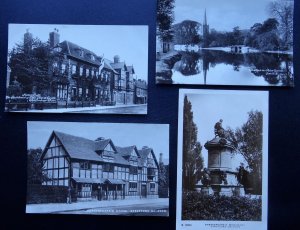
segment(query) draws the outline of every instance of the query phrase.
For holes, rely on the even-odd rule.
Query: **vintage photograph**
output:
[[[8,24],[8,31],[7,92],[6,90],[5,111],[10,112],[35,112],[58,113],[90,113],[121,114],[147,114],[148,62],[148,26],[104,25],[60,25],[38,24]]]
[[[177,217],[176,221],[177,229],[210,229],[214,228],[223,229],[267,229],[267,203],[268,169],[268,91],[196,90],[180,89],[179,96],[178,144],[177,187]]]
[[[169,125],[165,124],[96,123],[62,122],[51,122],[29,121],[27,125],[28,142],[27,147],[27,196],[26,213],[57,214],[117,215],[128,216],[169,216]]]
[[[219,0],[208,1],[204,0],[158,0],[157,9],[156,64],[156,84],[187,84],[210,85],[232,85],[289,87],[294,86],[293,47],[293,26],[294,0],[254,0],[250,1],[230,0],[225,1]]]

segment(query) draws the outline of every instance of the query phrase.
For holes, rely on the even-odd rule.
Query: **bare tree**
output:
[[[271,2],[269,6],[269,10],[272,16],[273,16],[278,20],[279,24],[279,31],[281,35],[282,43],[283,48],[288,49],[292,48],[293,44],[293,20],[294,4],[294,0],[278,0]]]

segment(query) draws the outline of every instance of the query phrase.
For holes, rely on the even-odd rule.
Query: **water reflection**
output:
[[[198,52],[180,52],[182,59],[174,64],[172,77],[173,83],[188,84],[208,84],[231,85],[263,85],[286,86],[293,86],[293,59],[292,55],[285,54],[265,53],[250,53],[238,54],[221,51],[209,50],[201,50]]]

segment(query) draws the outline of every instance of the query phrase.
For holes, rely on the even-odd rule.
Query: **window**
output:
[[[155,183],[150,183],[150,189],[151,191],[155,191]]]
[[[79,73],[81,77],[83,74],[83,67],[80,67],[80,73]]]
[[[82,88],[78,88],[78,96],[81,97],[82,95]]]
[[[132,191],[137,191],[137,182],[129,182],[129,190]]]
[[[57,87],[57,98],[60,99],[67,99],[67,85],[58,84]]]
[[[72,74],[75,74],[76,72],[76,65],[72,65]]]
[[[106,172],[114,172],[114,166],[111,164],[104,164],[103,167],[103,171]]]
[[[76,97],[76,90],[77,92],[76,87],[73,87],[71,91],[71,95],[72,97]]]
[[[80,169],[89,170],[91,169],[91,163],[89,162],[80,162]]]
[[[137,174],[138,172],[138,168],[134,166],[130,166],[129,169],[129,173],[132,174]]]
[[[88,77],[90,74],[90,70],[88,69],[86,69],[86,76]]]
[[[65,73],[66,69],[66,64],[62,64],[61,67],[61,73]]]

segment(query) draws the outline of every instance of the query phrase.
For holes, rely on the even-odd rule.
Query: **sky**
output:
[[[237,127],[241,127],[248,119],[248,112],[257,110],[262,112],[264,116],[268,116],[268,100],[267,93],[255,91],[221,91],[223,90],[216,91],[208,90],[196,91],[196,90],[191,93],[187,93],[188,98],[192,104],[192,109],[194,116],[194,121],[198,128],[198,140],[203,147],[202,151],[205,162],[205,166],[207,166],[207,151],[204,147],[205,142],[212,140],[215,137],[214,132],[214,126],[220,119],[224,119],[222,125],[224,129],[229,127],[235,130]],[[242,160],[241,156],[237,158],[236,167],[239,166],[240,160]],[[268,120],[264,117],[264,123]],[[268,124],[264,124],[266,128]],[[263,136],[263,138],[267,138],[267,136]]]
[[[113,57],[116,55],[120,55],[120,61],[124,61],[128,65],[133,65],[135,70],[136,76],[138,79],[142,79],[148,81],[148,26],[137,26],[105,25],[107,26],[99,25],[65,25],[31,24],[9,24],[8,41],[8,50],[11,50],[15,45],[17,43],[23,42],[24,34],[28,28],[29,31],[33,36],[38,38],[44,42],[48,41],[50,32],[53,32],[56,27],[59,31],[61,42],[66,40],[81,46],[95,53],[100,56],[104,55],[105,58],[113,61]]]
[[[239,26],[241,30],[242,29],[249,29],[255,23],[261,23],[270,17],[268,13],[267,7],[271,0],[253,0],[249,1],[241,0],[175,0],[175,7],[174,11],[175,17],[175,24],[187,19],[197,21],[202,24],[204,20],[204,13],[206,9],[207,21],[210,27],[210,29],[214,28],[218,31],[231,31],[235,26]]]
[[[144,146],[151,147],[154,151],[158,161],[159,159],[159,154],[163,152],[164,163],[168,162],[169,156],[169,125],[159,124],[143,124],[109,123],[93,123],[71,122],[37,122],[31,121],[27,123],[27,145],[28,149],[41,147],[43,150],[53,130],[63,132],[72,135],[83,137],[92,140],[94,140],[99,137],[110,138],[116,146],[123,147],[135,145],[139,150]]]

